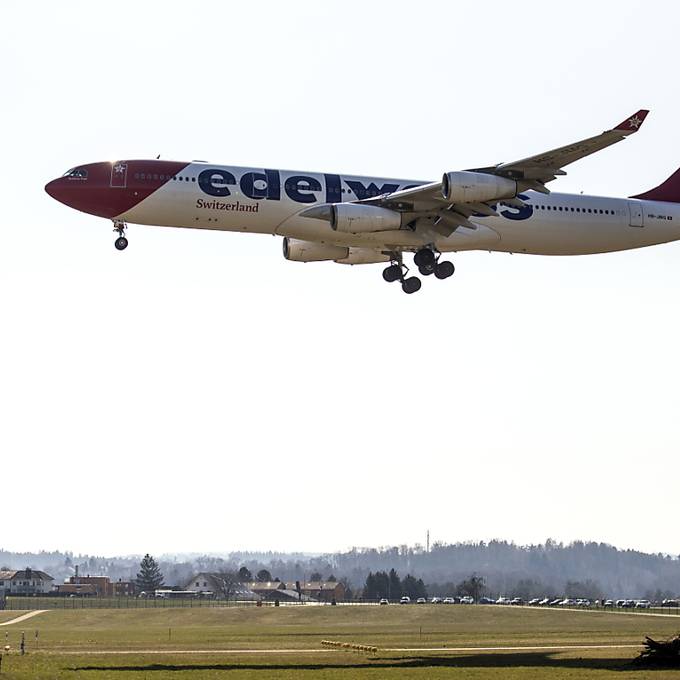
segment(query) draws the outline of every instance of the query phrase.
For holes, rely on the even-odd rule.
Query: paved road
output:
[[[34,610],[18,617],[14,619],[4,622],[0,623],[0,626],[6,626],[14,624],[19,623],[42,613],[46,612],[48,610]]]
[[[644,612],[637,610],[616,609],[606,608],[601,609],[575,608],[566,608],[531,606],[523,606],[522,609],[530,609],[544,611],[563,611],[596,614],[630,615],[635,616],[659,617],[668,618],[680,618],[680,614],[669,614],[649,612]],[[498,607],[498,605],[482,605],[485,606],[491,606]]]

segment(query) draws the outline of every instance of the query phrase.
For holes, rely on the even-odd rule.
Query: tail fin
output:
[[[680,203],[680,167],[670,177],[657,187],[643,193],[629,197],[645,200]]]

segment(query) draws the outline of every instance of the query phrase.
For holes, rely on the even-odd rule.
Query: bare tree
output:
[[[217,595],[227,600],[235,593],[237,587],[241,582],[238,572],[228,571],[222,571],[213,574],[213,578]]]

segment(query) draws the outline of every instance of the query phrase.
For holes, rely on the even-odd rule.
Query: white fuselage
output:
[[[300,216],[301,211],[322,203],[349,202],[419,185],[425,182],[361,177],[345,175],[270,170],[190,163],[179,173],[181,177],[168,182],[118,218],[127,222],[152,225],[273,234],[304,240],[356,248],[412,250],[432,242],[440,251],[482,250],[549,255],[571,255],[609,252],[680,240],[680,205],[673,203],[555,193],[547,195],[530,190],[520,195],[526,206],[521,208],[497,205],[498,216],[471,216],[470,220],[477,228],[460,227],[450,236],[445,238],[427,231],[404,228],[394,231],[358,234],[334,232],[327,221]]]

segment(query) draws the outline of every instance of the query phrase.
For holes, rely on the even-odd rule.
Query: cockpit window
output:
[[[86,179],[88,174],[87,170],[83,168],[73,168],[64,173],[63,177],[67,177],[76,178]]]

